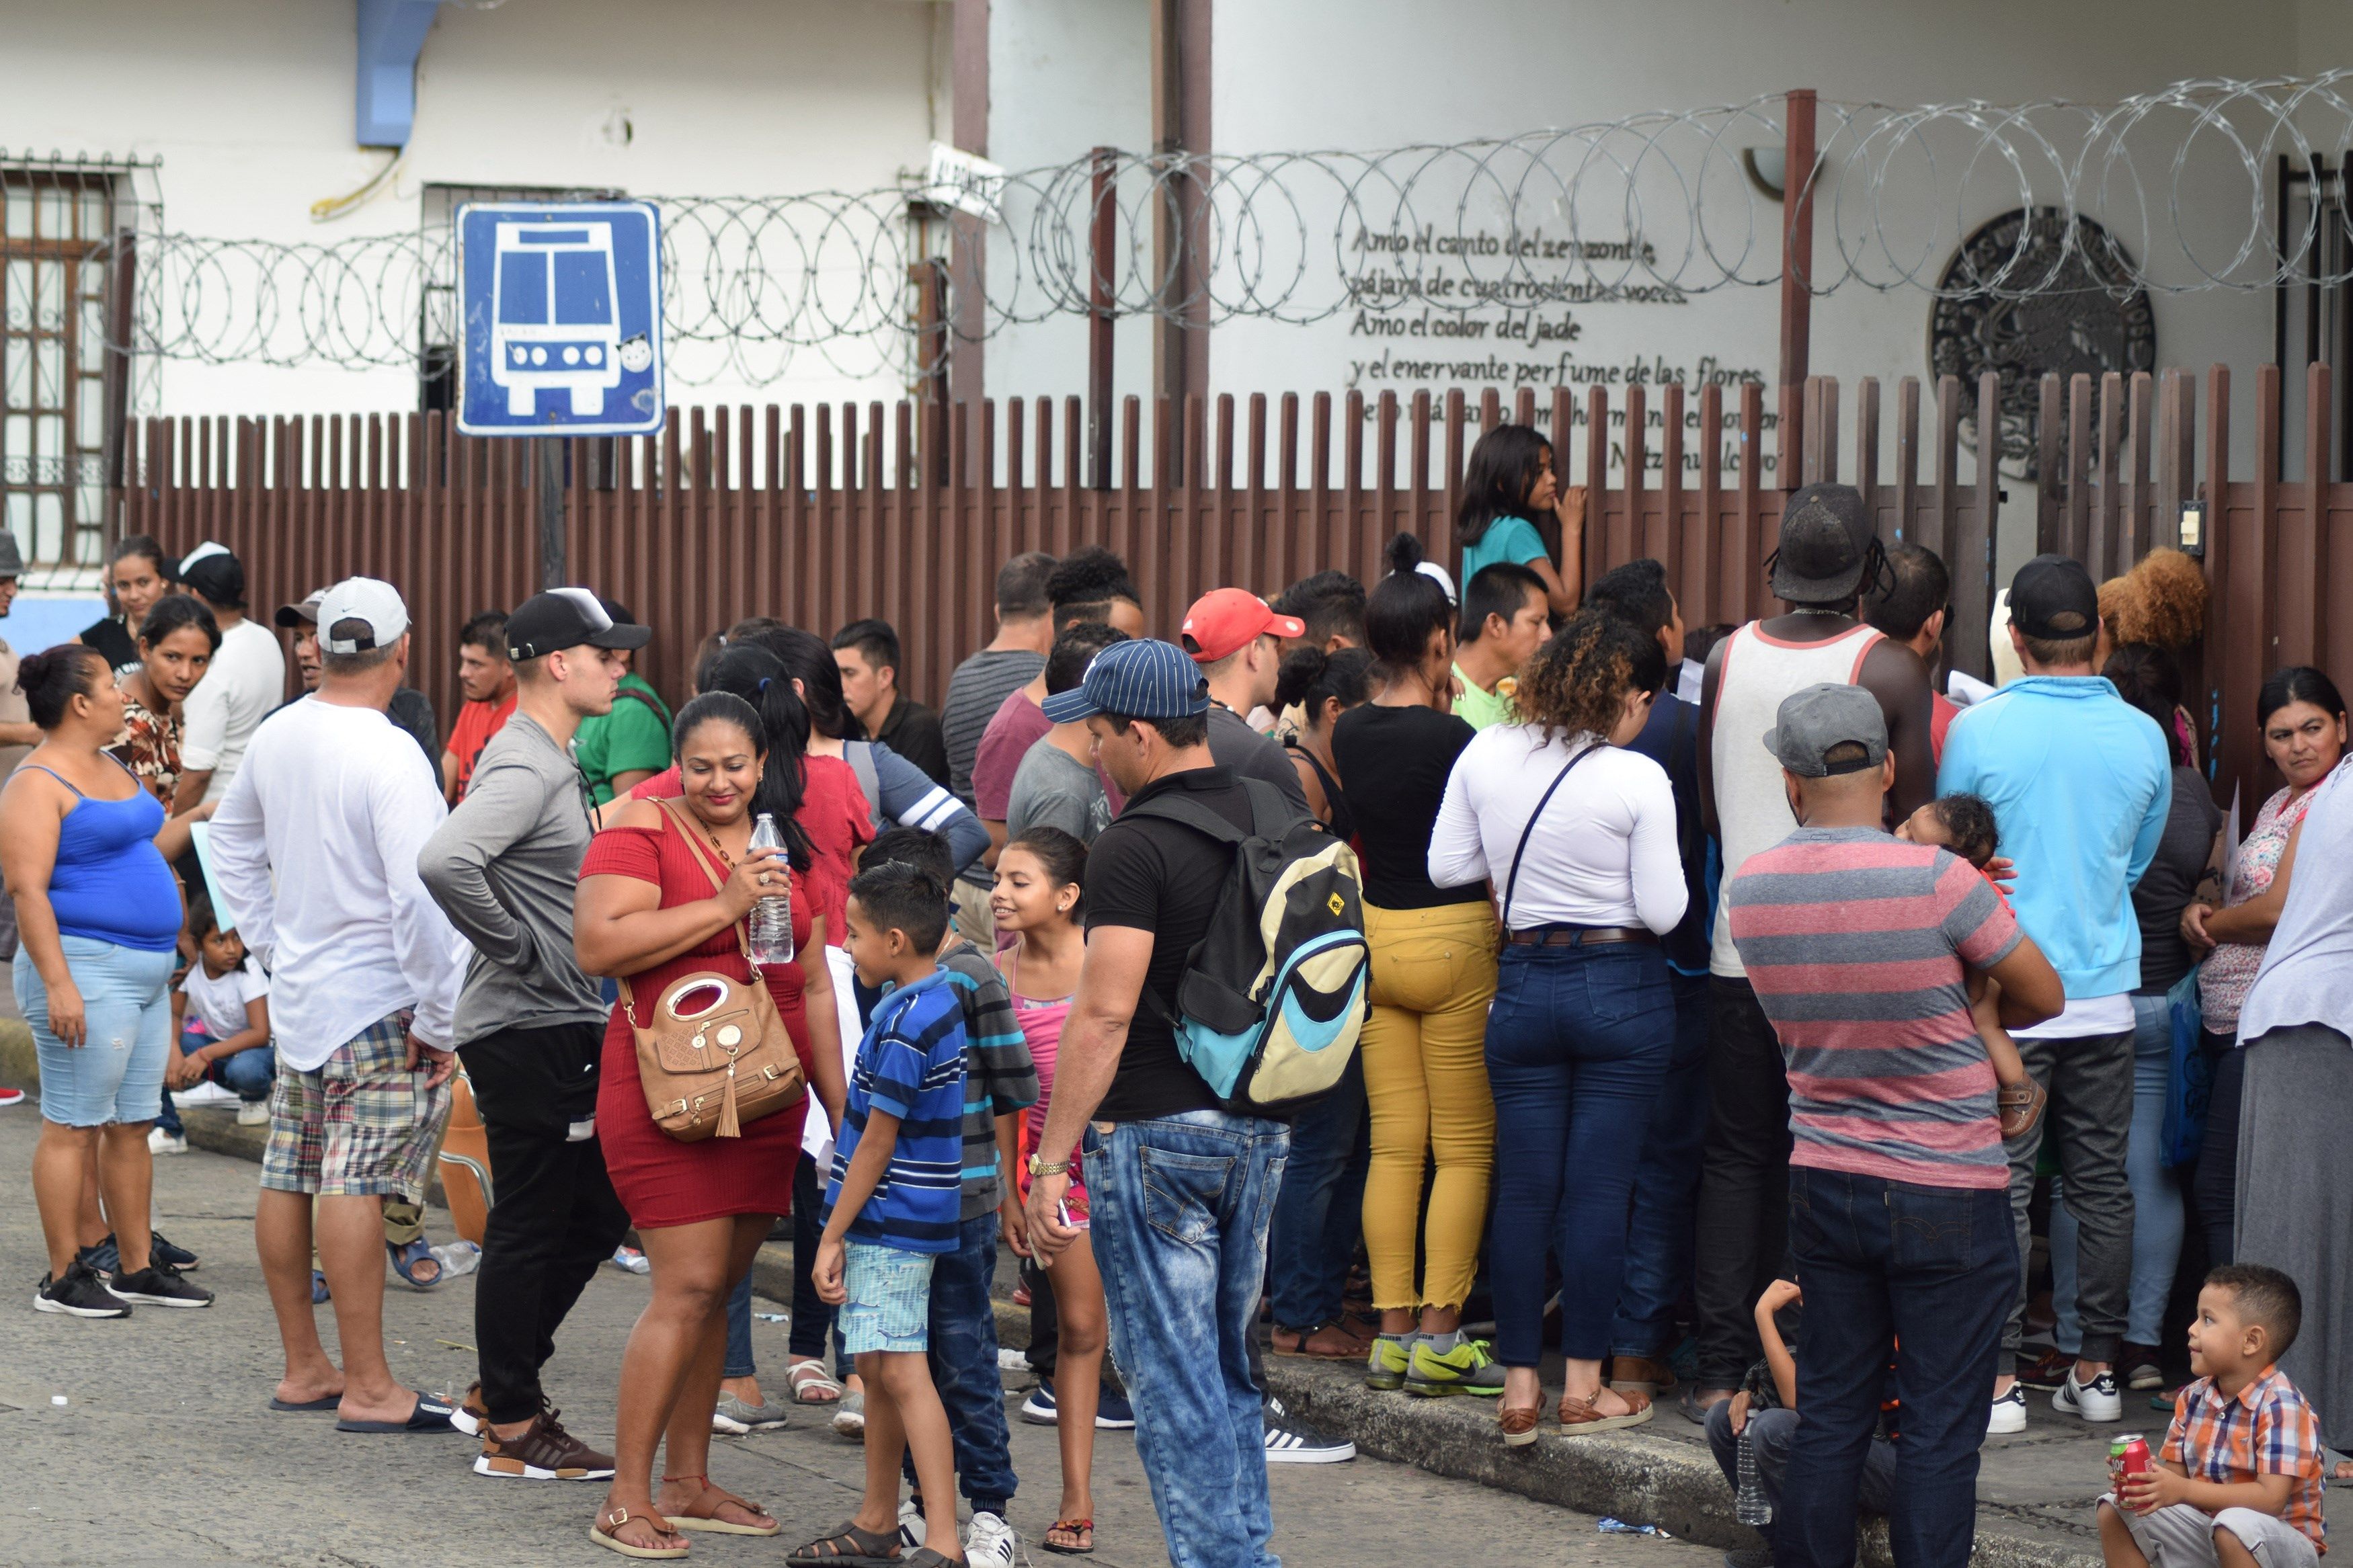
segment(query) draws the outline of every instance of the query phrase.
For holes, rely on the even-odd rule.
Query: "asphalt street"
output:
[[[280,1370],[278,1342],[251,1243],[256,1166],[199,1151],[157,1162],[155,1224],[203,1258],[195,1278],[220,1298],[202,1312],[141,1308],[130,1321],[90,1321],[32,1311],[32,1291],[46,1264],[27,1177],[38,1112],[28,1106],[0,1113],[0,1164],[17,1196],[0,1209],[0,1563],[334,1565],[390,1568],[616,1561],[586,1539],[602,1484],[490,1480],[470,1473],[471,1438],[340,1436],[328,1416],[270,1414],[265,1405]],[[1679,1541],[1599,1534],[1594,1518],[1406,1467],[1363,1458],[1342,1466],[1275,1468],[1276,1549],[1291,1568],[1380,1568],[1473,1559],[1627,1568],[1715,1568],[1719,1553]],[[765,1503],[786,1525],[781,1540],[696,1537],[691,1562],[780,1564],[785,1549],[835,1527],[850,1512],[862,1476],[862,1452],[811,1419],[782,1431],[714,1442],[711,1472],[720,1483]],[[644,1279],[605,1268],[572,1315],[547,1381],[573,1429],[608,1443],[620,1348],[649,1289]],[[420,1390],[461,1391],[473,1375],[473,1278],[420,1295],[388,1279],[386,1330],[394,1368]],[[1098,1562],[1107,1568],[1150,1568],[1167,1560],[1130,1436],[1105,1432],[1097,1455]],[[1041,1538],[1060,1498],[1053,1431],[1015,1422],[1012,1452],[1025,1483],[1010,1518],[1026,1544]],[[754,1324],[763,1372],[783,1373],[783,1324]],[[433,1240],[450,1238],[446,1214],[428,1222]],[[332,1311],[320,1308],[322,1331],[333,1347]]]

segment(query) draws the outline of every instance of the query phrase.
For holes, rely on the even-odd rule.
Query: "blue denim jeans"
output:
[[[2154,1348],[2161,1343],[2164,1317],[2184,1236],[2185,1200],[2177,1174],[2162,1166],[2160,1143],[2170,1078],[2171,1023],[2165,995],[2133,995],[2135,1012],[2133,1109],[2126,1165],[2134,1211],[2128,1317],[2125,1341]],[[2056,1348],[2072,1357],[2082,1352],[2082,1329],[2077,1299],[2077,1217],[2063,1201],[2063,1178],[2053,1178],[2049,1253],[2052,1268]]]
[[[144,1124],[155,1120],[171,1040],[170,979],[177,956],[170,951],[153,952],[64,934],[59,939],[69,973],[83,1000],[87,1032],[83,1047],[69,1047],[49,1030],[47,991],[28,953],[20,949],[13,962],[13,981],[17,1007],[32,1031],[40,1075],[40,1110],[44,1120],[72,1127]]]
[[[1881,1178],[1799,1166],[1789,1170],[1788,1235],[1806,1308],[1797,1352],[1799,1422],[1773,1533],[1780,1568],[1852,1568],[1860,1491],[1893,1360],[1903,1425],[1890,1514],[1891,1549],[1905,1568],[1967,1568],[1974,1538],[1976,1479],[2004,1324],[2017,1287],[2019,1262],[2006,1190],[1922,1187]]]
[[[1663,955],[1655,945],[1621,943],[1588,947],[1508,946],[1501,957],[1498,991],[1488,1019],[1484,1051],[1496,1113],[1495,1197],[1489,1253],[1501,1361],[1509,1367],[1539,1365],[1548,1253],[1557,1259],[1562,1280],[1562,1354],[1575,1360],[1599,1360],[1607,1351],[1620,1295],[1631,1193],[1659,1087],[1672,1051],[1677,1022]]]
[[[1695,1209],[1710,1109],[1705,1060],[1711,1025],[1708,976],[1684,974],[1669,970],[1674,1008],[1675,1037],[1642,1146],[1632,1200],[1617,1310],[1609,1339],[1610,1354],[1662,1359],[1671,1349],[1676,1307],[1691,1287],[1694,1262]]]
[[[835,1310],[818,1298],[813,1281],[813,1264],[822,1233],[821,1214],[824,1184],[810,1155],[798,1155],[794,1189],[793,1289],[788,1329],[788,1353],[794,1362],[814,1360],[823,1363],[828,1335],[834,1346],[834,1374],[837,1380],[848,1378],[855,1370],[838,1329]]]
[[[994,1211],[961,1222],[957,1249],[936,1256],[930,1285],[928,1359],[933,1381],[946,1412],[952,1431],[957,1485],[975,1510],[1003,1514],[1018,1484],[1011,1464],[991,1287],[998,1257],[999,1215]],[[916,1483],[912,1450],[902,1457],[902,1470],[912,1487]]]
[[[1262,1395],[1250,1366],[1266,1264],[1266,1240],[1287,1153],[1289,1130],[1278,1121],[1202,1110],[1127,1122],[1093,1124],[1085,1141],[1084,1171],[1092,1211],[1092,1237],[1105,1288],[1113,1350],[1137,1414],[1137,1447],[1173,1568],[1280,1568],[1270,1546],[1272,1531],[1265,1464]]]
[[[1286,1328],[1311,1329],[1341,1317],[1345,1281],[1360,1226],[1364,1185],[1370,1152],[1366,1133],[1366,1102],[1361,1056],[1356,1056],[1334,1089],[1302,1110],[1292,1122],[1290,1149],[1270,1235],[1270,1294],[1274,1322]]]
[[[274,1047],[266,1044],[241,1051],[212,1064],[206,1075],[206,1080],[230,1089],[243,1101],[260,1102],[269,1100],[276,1073]],[[183,1131],[183,1123],[167,1088],[163,1096],[155,1122],[173,1134]],[[212,1041],[209,1037],[184,1031],[178,1045],[179,1055],[192,1056]]]

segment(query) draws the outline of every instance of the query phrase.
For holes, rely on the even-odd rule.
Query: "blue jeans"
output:
[[[1654,945],[1620,943],[1588,947],[1507,946],[1485,1036],[1485,1055],[1496,1115],[1495,1196],[1489,1252],[1501,1361],[1513,1368],[1539,1365],[1548,1253],[1556,1258],[1562,1276],[1562,1354],[1572,1360],[1599,1360],[1607,1350],[1620,1294],[1632,1189],[1659,1087],[1672,1052],[1677,1020],[1663,955]]]
[[[2004,1324],[2017,1287],[2019,1262],[2006,1190],[1922,1187],[1882,1178],[1798,1166],[1790,1169],[1788,1235],[1806,1308],[1797,1352],[1799,1422],[1775,1524],[1776,1562],[1783,1568],[1852,1568],[1861,1488],[1893,1360],[1903,1422],[1890,1518],[1891,1547],[1905,1568],[1967,1568],[1974,1538],[1976,1479]]]
[[[213,1063],[206,1071],[206,1079],[235,1092],[241,1100],[258,1103],[269,1100],[276,1073],[274,1047],[266,1045],[251,1047]],[[174,1135],[183,1131],[182,1121],[167,1089],[163,1095],[156,1121],[157,1124]],[[209,1037],[184,1031],[178,1046],[179,1055],[190,1056],[212,1042]]]
[[[793,1288],[788,1332],[788,1353],[794,1362],[824,1360],[828,1333],[834,1345],[834,1376],[840,1381],[855,1372],[837,1325],[835,1310],[818,1298],[813,1281],[814,1258],[822,1236],[821,1214],[824,1184],[811,1157],[805,1152],[797,1157],[794,1192]]]
[[[1270,1233],[1270,1293],[1274,1323],[1288,1328],[1309,1330],[1340,1318],[1347,1272],[1355,1251],[1370,1150],[1366,1136],[1366,1104],[1361,1055],[1354,1057],[1335,1088],[1300,1111],[1292,1123],[1290,1151]]]
[[[1280,1568],[1272,1551],[1261,1392],[1250,1369],[1271,1219],[1286,1160],[1289,1130],[1278,1121],[1198,1110],[1117,1124],[1095,1122],[1085,1139],[1084,1172],[1092,1212],[1092,1240],[1103,1277],[1113,1348],[1138,1416],[1137,1447],[1173,1568]]]
[[[2162,1323],[2184,1236],[2184,1196],[2175,1173],[2162,1167],[2160,1144],[2170,1076],[2171,1024],[2165,995],[2133,995],[2135,1015],[2133,1108],[2126,1169],[2135,1205],[2126,1342],[2156,1348],[2162,1340]],[[2081,1353],[2082,1334],[2077,1299],[2077,1238],[2080,1222],[2063,1200],[2063,1178],[2053,1178],[2050,1240],[2057,1349],[2071,1356]]]
[[[729,1379],[756,1376],[756,1364],[751,1336],[752,1309],[752,1275],[749,1269],[730,1294],[727,1305],[727,1329],[723,1376]]]
[[[1676,1034],[1643,1142],[1633,1195],[1616,1316],[1610,1331],[1610,1354],[1662,1359],[1671,1348],[1676,1307],[1693,1283],[1696,1199],[1710,1110],[1705,1062],[1711,1019],[1707,975],[1684,975],[1671,969],[1669,981],[1674,1005]]]
[[[47,990],[26,952],[20,948],[12,964],[16,1000],[33,1034],[39,1072],[42,1119],[71,1127],[148,1123],[157,1117],[165,1058],[171,1048],[170,980],[177,954],[143,950],[82,937],[61,935],[59,941],[70,976],[84,1003],[85,1045],[70,1048],[49,1030]]]
[[[991,1511],[1002,1518],[1018,1483],[1012,1468],[991,1287],[998,1258],[999,1215],[995,1210],[960,1222],[958,1248],[936,1256],[930,1286],[928,1353],[931,1374],[951,1425],[958,1487],[976,1511]],[[902,1472],[920,1498],[911,1449],[902,1458]]]

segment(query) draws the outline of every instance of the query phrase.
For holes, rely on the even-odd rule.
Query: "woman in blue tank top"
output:
[[[34,1160],[34,1184],[51,1267],[36,1297],[37,1309],[86,1317],[124,1317],[132,1304],[207,1307],[213,1299],[150,1258],[152,1169],[147,1130],[158,1112],[171,1033],[169,988],[184,913],[178,886],[153,838],[165,824],[163,805],[120,761],[106,753],[124,727],[124,699],[102,654],[84,645],[68,644],[22,660],[17,683],[45,739],[0,790],[0,870],[18,917],[21,944],[13,964],[16,998],[36,1037],[44,1129]],[[77,1255],[77,1222],[84,1172],[94,1154],[121,1259],[109,1283]]]

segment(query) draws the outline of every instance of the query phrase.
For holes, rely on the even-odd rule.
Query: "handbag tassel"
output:
[[[731,1060],[723,1087],[723,1103],[715,1135],[723,1138],[741,1137],[741,1128],[737,1102],[735,1066]]]

